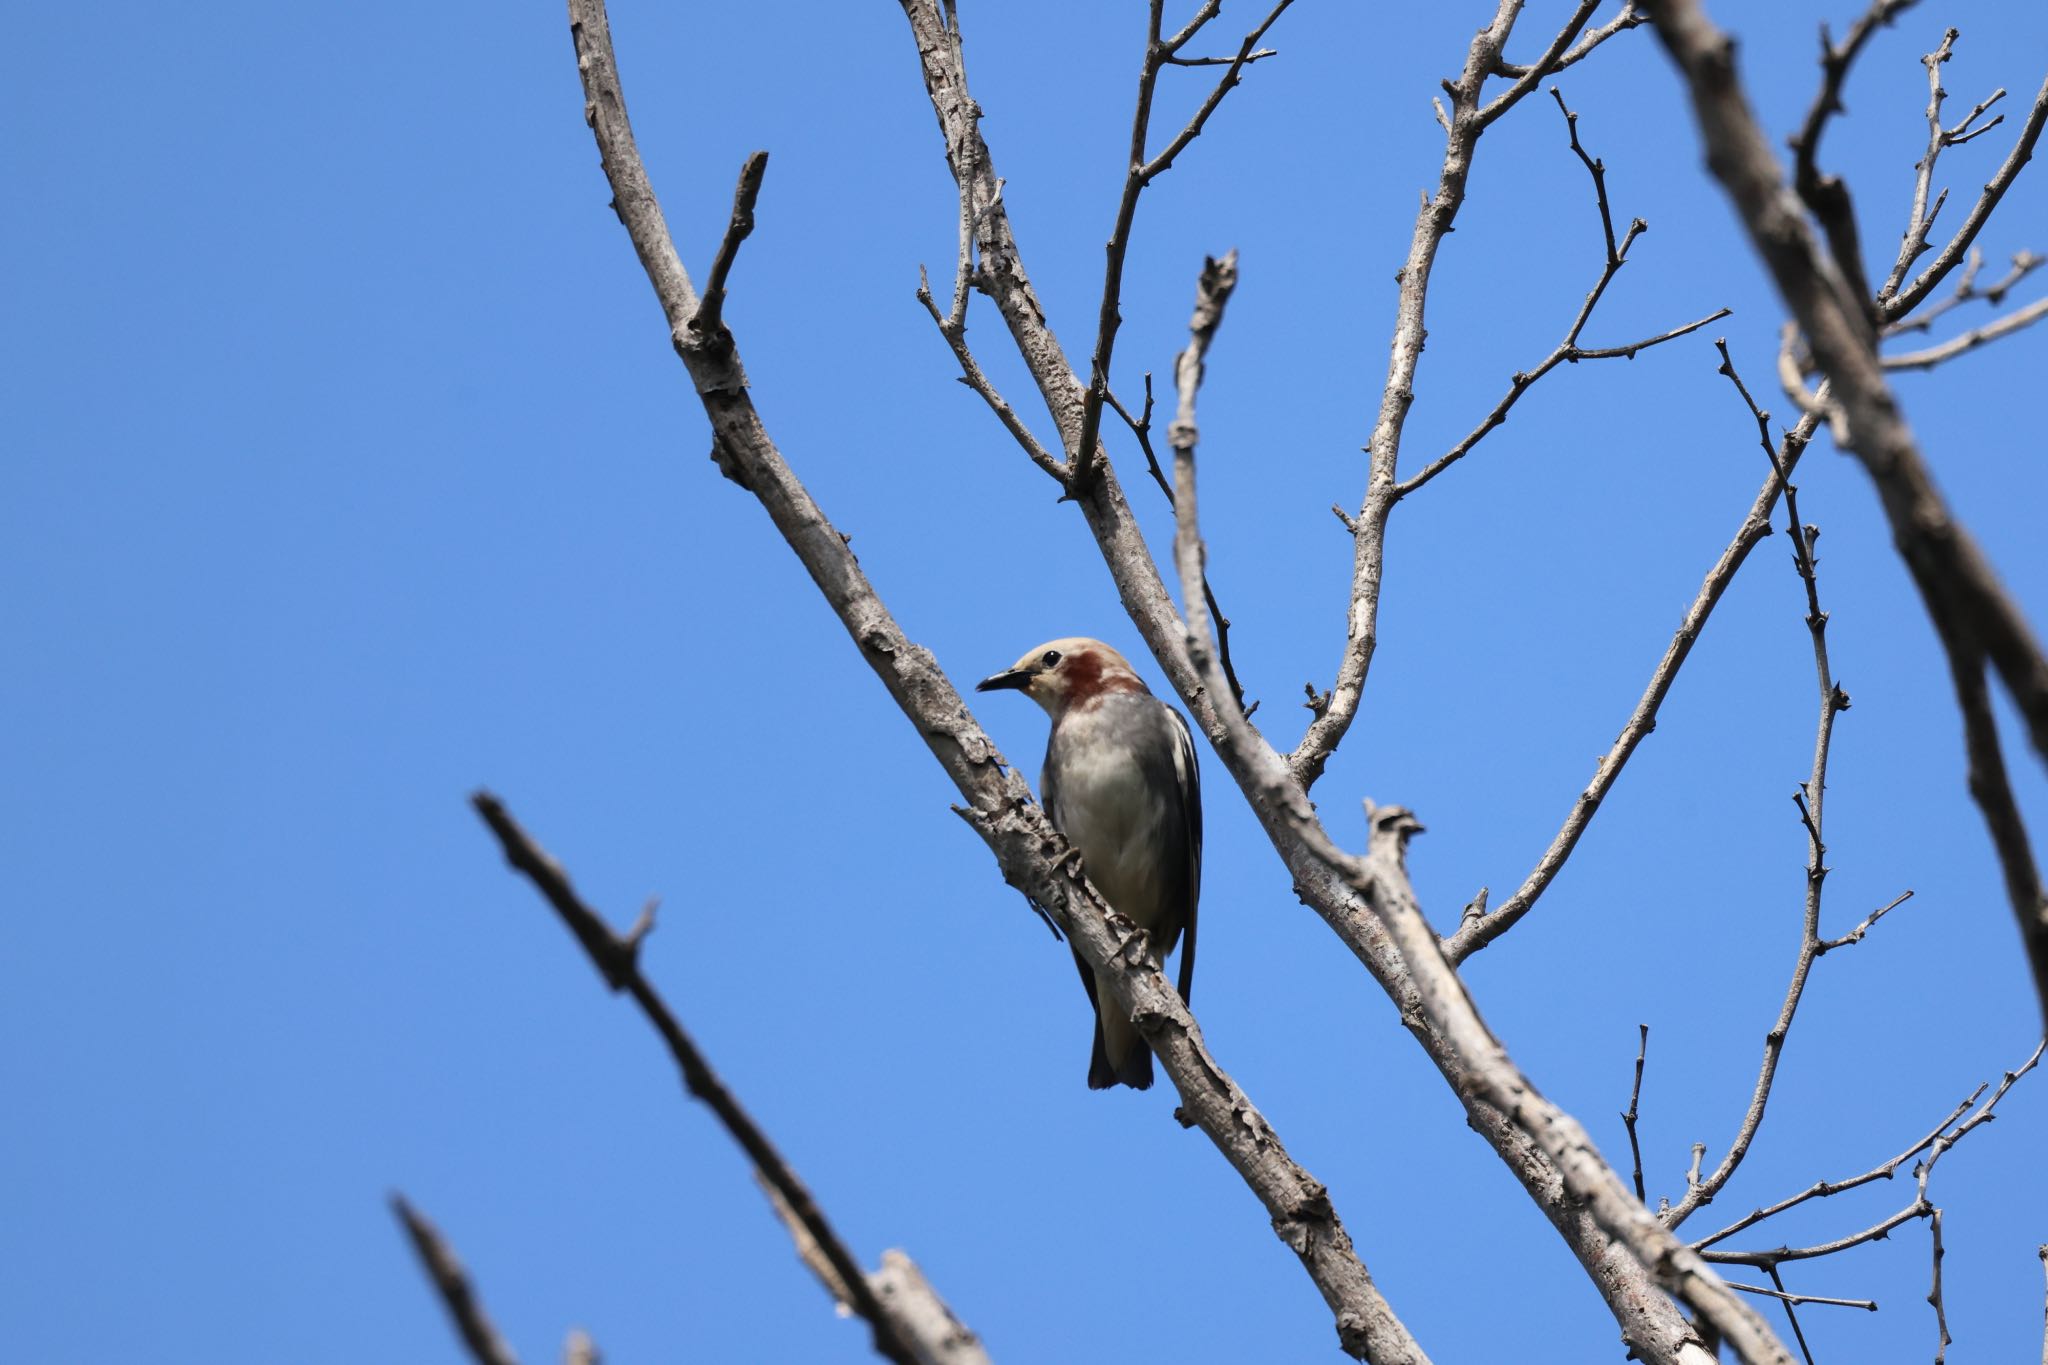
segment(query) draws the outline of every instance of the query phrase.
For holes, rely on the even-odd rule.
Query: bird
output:
[[[1083,872],[1111,907],[1144,929],[1156,964],[1181,943],[1178,987],[1184,1002],[1191,994],[1203,843],[1199,769],[1189,727],[1178,711],[1153,695],[1122,655],[1098,639],[1070,637],[1048,641],[975,686],[977,691],[1020,690],[1047,711],[1052,723],[1040,784],[1041,803],[1052,823],[1080,855]],[[1076,952],[1074,957],[1096,1017],[1087,1085],[1095,1091],[1121,1085],[1144,1091],[1153,1081],[1152,1052],[1098,975]]]

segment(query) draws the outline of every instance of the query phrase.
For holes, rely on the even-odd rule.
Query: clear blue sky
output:
[[[713,472],[705,427],[599,176],[560,6],[370,4],[42,7],[5,52],[5,496],[0,498],[0,1036],[0,1334],[13,1358],[50,1362],[458,1360],[457,1348],[382,1203],[402,1187],[454,1237],[503,1329],[530,1362],[582,1323],[614,1361],[866,1360],[865,1333],[833,1317],[710,1116],[685,1102],[652,1036],[499,858],[464,797],[491,786],[619,920],[662,894],[649,970],[866,1259],[906,1247],[1002,1361],[1330,1359],[1328,1314],[1252,1198],[1161,1091],[1088,1093],[1086,1011],[1070,965],[947,806],[953,795],[752,501]],[[1626,342],[1728,304],[1727,322],[1639,358],[1554,373],[1475,456],[1400,509],[1391,537],[1382,643],[1361,721],[1317,795],[1338,836],[1357,842],[1361,795],[1418,809],[1417,883],[1442,925],[1481,884],[1511,888],[1548,841],[1765,473],[1750,423],[1713,367],[1717,332],[1766,400],[1779,306],[1701,165],[1665,59],[1640,31],[1562,78],[1622,217],[1651,222],[1585,339]],[[745,153],[774,155],[728,308],[765,418],[908,630],[967,683],[1049,636],[1096,633],[1143,657],[1082,526],[967,392],[913,295],[919,262],[949,267],[955,204],[904,21],[888,2],[766,7],[617,3],[613,21],[642,147],[687,261],[707,267]],[[1202,416],[1211,566],[1261,724],[1292,744],[1302,682],[1334,673],[1350,552],[1328,504],[1356,506],[1411,217],[1442,146],[1427,103],[1487,6],[1301,4],[1273,32],[1276,47],[1139,213],[1116,382],[1170,369],[1203,253],[1239,248],[1243,278],[1212,360]],[[1731,1138],[1795,949],[1805,844],[1789,795],[1808,769],[1815,703],[1800,593],[1779,534],[1747,566],[1607,810],[1537,914],[1469,969],[1486,1014],[1536,1079],[1617,1155],[1638,1021],[1652,1026],[1642,1128],[1653,1195],[1681,1189],[1690,1144]],[[1888,1157],[2031,1047],[2039,1022],[1963,769],[1947,678],[1864,477],[1825,445],[1801,469],[1837,672],[1855,701],[1836,732],[1825,927],[1836,933],[1908,886],[1917,898],[1816,973],[1765,1129],[1740,1179],[1693,1227]],[[1359,968],[1303,907],[1213,760],[1199,1006],[1210,1044],[1332,1196],[1389,1297],[1440,1362],[1618,1360],[1614,1324]],[[1142,6],[963,4],[975,90],[1031,270],[1067,347],[1085,350],[1122,155]],[[1407,464],[1446,448],[1559,337],[1600,264],[1591,194],[1548,99],[1532,99],[1484,140],[1468,207],[1438,266]],[[1938,1171],[1955,1361],[2012,1361],[2039,1347],[2048,1077],[2033,1076]],[[1958,24],[1952,114],[2004,83],[2021,108],[2048,65],[2048,9],[1931,1],[1872,44],[1825,152],[1854,185],[1871,255],[1890,258],[1924,135],[1922,53]],[[2047,328],[1899,386],[1944,486],[2038,621],[2048,621],[2040,435]],[[1879,1299],[1880,1314],[1809,1310],[1823,1359],[1931,1357],[1923,1224],[1788,1277],[1799,1290]],[[1854,7],[1721,4],[1770,127],[1789,131],[1811,92],[1814,23]],[[2048,168],[2033,167],[1983,240],[1992,257],[2048,245]],[[1910,1198],[1901,1180],[1788,1221],[1785,1238],[1839,1236]],[[1044,718],[1004,695],[976,707],[1008,755],[1035,772]],[[2004,127],[1942,163],[1964,202],[2010,143]],[[980,301],[971,338],[1020,407],[1029,395]],[[1132,501],[1162,547],[1169,518],[1119,442]],[[2037,833],[2048,830],[2048,783],[2013,749]],[[1161,124],[1193,106],[1203,73],[1163,82]],[[1511,49],[1526,59],[1565,7],[1540,3]]]

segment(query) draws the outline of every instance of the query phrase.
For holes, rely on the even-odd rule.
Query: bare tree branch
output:
[[[1579,42],[1553,64],[1549,70],[1556,73],[1575,65],[1612,37],[1648,22],[1648,16],[1637,8],[1634,0],[1625,0],[1621,11],[1609,22],[1586,32]],[[1494,75],[1517,79],[1529,74],[1531,68],[1510,62],[1502,58],[1496,60],[1493,70]]]
[[[1638,1201],[1647,1204],[1647,1197],[1642,1170],[1642,1160],[1636,1125],[1639,1117],[1638,1107],[1643,1077],[1649,1028],[1648,1024],[1639,1024],[1639,1048],[1634,1067],[1634,1077],[1628,1108],[1622,1114],[1631,1150],[1633,1184]]]
[[[791,1222],[801,1228],[838,1277],[844,1302],[870,1325],[876,1352],[900,1365],[923,1365],[933,1359],[878,1302],[865,1274],[793,1168],[718,1077],[670,1009],[638,967],[639,946],[654,922],[650,903],[631,932],[621,937],[577,894],[561,866],[526,833],[494,795],[478,791],[471,803],[499,841],[507,862],[533,882],[589,956],[613,991],[629,994],[668,1047],[689,1095],[707,1105],[746,1155]]]
[[[1092,478],[1102,410],[1110,384],[1110,367],[1121,319],[1120,308],[1122,277],[1138,200],[1145,188],[1200,134],[1212,112],[1237,83],[1258,42],[1293,0],[1279,0],[1263,21],[1244,36],[1238,52],[1195,114],[1156,156],[1146,158],[1154,91],[1159,73],[1186,42],[1221,9],[1220,0],[1208,0],[1190,23],[1170,40],[1160,36],[1164,0],[1150,0],[1147,41],[1137,92],[1126,173],[1112,232],[1106,246],[1106,262],[1089,380],[1076,449],[1072,456],[1072,485],[1084,488]]]
[[[1860,302],[1847,299],[1841,271],[1821,250],[1786,194],[1778,163],[1747,104],[1734,69],[1732,43],[1701,13],[1696,0],[1646,0],[1657,30],[1686,80],[1709,159],[1810,344],[1842,410],[1846,440],[1876,484],[1898,547],[1948,654],[1969,734],[1973,791],[1992,831],[2044,1016],[2048,1020],[2048,904],[2028,848],[1997,749],[1995,723],[1980,699],[1984,668],[1995,666],[2029,728],[2036,753],[2048,761],[2048,662],[2025,618],[2003,589],[1987,559],[1941,497],[1884,376]],[[1988,190],[1972,220],[1980,223],[1998,198]],[[2007,185],[2018,166],[2010,157],[2000,176]],[[1898,299],[1925,297],[1918,283]],[[2036,106],[2048,110],[2048,82]]]
[[[458,1258],[438,1229],[398,1193],[390,1195],[390,1205],[408,1235],[423,1266],[476,1365],[518,1365],[517,1359],[490,1321]]]
[[[1333,1312],[1343,1349],[1385,1363],[1427,1359],[1378,1292],[1320,1183],[1294,1162],[1264,1118],[1208,1052],[1192,1015],[1158,969],[1135,926],[1109,908],[1087,883],[1016,772],[1003,760],[930,655],[905,637],[850,552],[771,442],[744,387],[720,382],[738,369],[737,355],[712,354],[685,343],[677,348],[696,386],[718,442],[811,575],[874,671],[969,804],[959,811],[990,847],[1009,882],[1048,910],[1116,1003],[1132,1017],[1181,1094],[1183,1111],[1206,1134],[1267,1208],[1275,1234],[1296,1253]],[[586,80],[617,81],[601,16],[603,0],[569,0],[579,48],[605,34],[604,60],[578,62]],[[939,49],[955,50],[941,31],[924,53],[926,74],[944,123],[952,76]],[[1008,242],[1007,220],[994,207],[980,218],[984,274],[1002,272],[988,235],[1000,224],[998,243]],[[628,232],[667,239],[667,226],[649,198],[649,212],[627,217]],[[915,30],[925,34],[939,16],[906,0]],[[604,148],[608,171],[628,154],[617,142]],[[624,107],[615,89],[586,92]],[[601,140],[617,130],[599,126]],[[658,292],[666,283],[649,272]]]
[[[1885,370],[1925,370],[2025,328],[2048,316],[2048,297],[2044,297],[1986,325],[1971,330],[1940,344],[1917,351],[1886,356],[1882,362]]]
[[[2028,162],[2048,120],[2048,76],[2044,78],[2011,150],[1985,188],[1954,236],[1910,286],[1878,300],[1880,315],[1887,320],[1902,318],[1913,311],[1962,260],[2023,166]]]
[[[1508,391],[1486,418],[1453,448],[1398,485],[1395,491],[1396,499],[1407,497],[1471,451],[1484,437],[1505,421],[1511,409],[1524,393],[1559,364],[1611,358],[1633,359],[1639,351],[1685,336],[1733,312],[1725,307],[1707,316],[1652,337],[1618,347],[1586,348],[1579,346],[1579,336],[1609,284],[1626,263],[1629,247],[1649,226],[1642,218],[1634,219],[1617,245],[1604,177],[1604,164],[1590,156],[1581,145],[1577,133],[1577,114],[1567,107],[1558,86],[1550,89],[1566,121],[1571,148],[1592,177],[1604,237],[1605,261],[1602,274],[1586,297],[1563,340],[1535,368],[1513,374]]]
[[[1490,104],[1482,104],[1482,86],[1498,65],[1521,8],[1521,0],[1500,0],[1493,21],[1472,40],[1460,77],[1443,85],[1453,104],[1444,121],[1446,144],[1436,194],[1426,197],[1416,220],[1406,261],[1397,276],[1399,287],[1389,365],[1374,429],[1368,444],[1369,470],[1365,498],[1355,519],[1353,581],[1347,613],[1346,637],[1334,683],[1287,763],[1302,788],[1312,788],[1355,718],[1376,644],[1387,522],[1399,496],[1397,474],[1402,436],[1424,343],[1427,294],[1436,255],[1462,206],[1476,146],[1485,129],[1538,84],[1589,18],[1598,0],[1580,0],[1563,30],[1538,62],[1521,70],[1513,86]]]
[[[1366,808],[1373,846],[1364,860],[1353,858],[1332,844],[1282,758],[1260,739],[1238,710],[1220,703],[1226,729],[1223,745],[1235,760],[1260,768],[1269,794],[1288,805],[1287,816],[1315,859],[1351,885],[1394,939],[1430,1021],[1451,1040],[1462,1062],[1455,1083],[1460,1094],[1478,1092],[1492,1108],[1512,1115],[1553,1161],[1569,1193],[1666,1288],[1703,1314],[1754,1365],[1789,1365],[1790,1357],[1764,1324],[1716,1277],[1694,1251],[1679,1242],[1631,1197],[1575,1120],[1542,1098],[1485,1027],[1408,888],[1402,850],[1421,825],[1402,807]],[[1208,339],[1221,305],[1212,297],[1219,275],[1205,269],[1189,346],[1176,366],[1182,412],[1175,422],[1176,558],[1187,601],[1188,654],[1214,690],[1221,682],[1214,644],[1197,592],[1204,554],[1196,497],[1194,400]],[[1689,1335],[1673,1355],[1696,1362],[1707,1358],[1696,1336]]]
[[[1823,953],[1819,929],[1823,885],[1827,874],[1823,830],[1826,777],[1835,717],[1850,706],[1849,698],[1831,674],[1826,639],[1827,615],[1820,606],[1813,548],[1820,528],[1802,522],[1798,510],[1798,491],[1770,439],[1769,414],[1759,408],[1738,375],[1724,343],[1717,343],[1722,356],[1721,371],[1729,377],[1756,422],[1759,442],[1783,489],[1787,516],[1787,532],[1793,542],[1793,562],[1806,594],[1806,616],[1818,682],[1819,714],[1810,776],[1794,799],[1809,839],[1805,898],[1799,952],[1777,1019],[1766,1037],[1763,1058],[1745,1115],[1726,1155],[1709,1176],[1690,1185],[1683,1199],[1663,1216],[1666,1226],[1677,1229],[1699,1207],[1710,1202],[1726,1185],[1746,1155],[1765,1114],[1780,1058],[1813,964]]]
[[[1657,714],[1715,607],[1754,546],[1771,533],[1770,518],[1783,491],[1778,468],[1789,475],[1805,451],[1821,419],[1810,411],[1784,436],[1769,473],[1734,536],[1707,575],[1614,745],[1600,758],[1594,777],[1577,797],[1562,827],[1520,887],[1495,910],[1466,920],[1445,943],[1445,955],[1456,966],[1507,931],[1531,909],[1564,866],[1636,748],[1655,728]]]
[[[1787,1293],[1781,1290],[1742,1283],[1730,1280],[1729,1287],[1740,1291],[1778,1299],[1792,1305],[1818,1305],[1857,1308],[1873,1312],[1877,1311],[1878,1306],[1874,1301]]]
[[[1853,297],[1860,302],[1870,295],[1850,193],[1841,178],[1820,172],[1817,162],[1819,144],[1829,116],[1843,111],[1840,95],[1849,70],[1870,37],[1918,0],[1875,0],[1854,24],[1842,46],[1834,46],[1824,23],[1821,30],[1822,82],[1798,134],[1793,137],[1794,183],[1800,196],[1822,226]]]
[[[2048,1043],[2037,1044],[2025,1062],[2002,1076],[1999,1086],[1974,1112],[1957,1119],[1985,1090],[1981,1085],[1935,1132],[1898,1157],[1848,1181],[1819,1184],[1766,1210],[1759,1210],[1693,1246],[1707,1262],[1771,1267],[1789,1261],[1821,1258],[1888,1236],[1891,1231],[1913,1219],[1930,1217],[1935,1209],[1927,1197],[1927,1182],[1937,1161],[1972,1131],[1996,1118],[1996,1107],[2017,1081],[2037,1066]],[[1866,1228],[1826,1242],[1796,1248],[1784,1245],[1761,1251],[1712,1250],[1716,1242],[1813,1197],[1826,1197],[1877,1179],[1889,1179],[1900,1164],[1923,1151],[1928,1155],[1915,1169],[1915,1195],[1910,1203]]]

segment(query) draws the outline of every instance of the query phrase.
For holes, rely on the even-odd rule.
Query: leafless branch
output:
[[[1747,1284],[1730,1280],[1729,1287],[1740,1291],[1778,1299],[1793,1305],[1815,1305],[1849,1307],[1875,1312],[1878,1306],[1874,1301],[1787,1293],[1780,1290]]]
[[[765,151],[756,151],[748,157],[739,176],[730,220],[715,257],[707,285],[698,309],[691,318],[691,327],[700,334],[713,335],[719,331],[728,277],[742,243],[753,232],[755,208],[764,178],[768,155]]]
[[[1841,178],[1820,172],[1817,162],[1819,144],[1829,116],[1843,111],[1840,94],[1848,72],[1865,44],[1879,27],[1889,26],[1898,14],[1911,7],[1918,0],[1874,0],[1839,47],[1835,46],[1824,23],[1820,31],[1822,81],[1800,130],[1793,139],[1794,182],[1800,196],[1822,226],[1851,293],[1859,304],[1870,296],[1849,190]]]
[[[1947,1329],[1942,1281],[1942,1266],[1945,1253],[1941,1236],[1942,1210],[1934,1207],[1929,1218],[1931,1246],[1931,1288],[1926,1300],[1934,1310],[1937,1328],[1937,1348],[1934,1359],[1936,1365],[1944,1365],[1947,1347],[1954,1342]]]
[[[602,1356],[589,1334],[582,1329],[576,1328],[570,1331],[565,1341],[563,1352],[563,1365],[602,1365]]]
[[[953,325],[950,319],[939,313],[928,281],[921,269],[917,299],[924,305],[948,343],[962,369],[960,382],[979,395],[1034,464],[1057,481],[1064,483],[1067,473],[1063,462],[1046,449],[983,372],[967,343],[964,326]]]
[[[756,1172],[838,1276],[848,1306],[870,1324],[876,1352],[901,1365],[917,1365],[931,1357],[917,1348],[901,1326],[878,1302],[863,1271],[793,1168],[718,1077],[670,1009],[638,967],[638,949],[653,920],[646,912],[634,931],[621,937],[577,894],[561,866],[526,833],[494,795],[478,791],[471,803],[497,838],[509,864],[533,882],[595,964],[612,990],[630,995],[667,1046],[680,1071],[687,1093],[708,1106],[755,1167]]]
[[[1436,256],[1463,203],[1475,149],[1486,128],[1534,88],[1555,66],[1596,7],[1597,0],[1581,0],[1538,62],[1520,68],[1513,85],[1490,103],[1483,102],[1483,85],[1499,64],[1521,8],[1521,0],[1500,0],[1493,21],[1472,39],[1460,77],[1443,85],[1452,107],[1445,117],[1446,144],[1436,193],[1425,197],[1414,226],[1408,255],[1401,269],[1389,365],[1368,450],[1370,467],[1363,504],[1353,521],[1354,561],[1344,647],[1326,705],[1319,709],[1287,762],[1295,780],[1306,790],[1316,783],[1355,717],[1377,641],[1377,626],[1388,518],[1400,495],[1397,474],[1404,424],[1414,398],[1414,380],[1424,344],[1427,294]]]
[[[1938,345],[1911,352],[1887,356],[1881,361],[1885,370],[1925,370],[2027,327],[2048,315],[2048,297],[2044,297],[1986,325],[1971,330]]]
[[[1575,65],[1612,37],[1648,22],[1647,16],[1637,8],[1633,0],[1625,0],[1621,11],[1609,22],[1587,31],[1577,43],[1549,68],[1554,73]],[[1526,76],[1531,68],[1513,63],[1502,58],[1495,61],[1493,74],[1514,79]]]
[[[1877,487],[1898,547],[1947,652],[1969,736],[1974,793],[1991,827],[2043,1013],[2048,1020],[2048,905],[2030,858],[2014,860],[2026,841],[1996,749],[1996,730],[1987,707],[1978,705],[1986,666],[1994,666],[2025,720],[2037,754],[2048,761],[2048,658],[1982,552],[1935,488],[1928,468],[1884,378],[1860,301],[1848,301],[1840,269],[1819,247],[1801,216],[1787,204],[1781,170],[1743,95],[1734,67],[1732,43],[1701,13],[1696,0],[1647,0],[1657,31],[1685,77],[1710,161],[1806,337],[1842,411],[1846,440]],[[1979,224],[1999,197],[1988,189],[1971,218]],[[2018,164],[2011,156],[1994,185],[2009,184]],[[1967,225],[1952,247],[1958,258],[1976,229]],[[1897,298],[1917,302],[1926,293],[1917,282]],[[2028,153],[2040,125],[2032,115],[2023,142]],[[2048,116],[2048,82],[2044,82],[2036,113]],[[1938,277],[1939,262],[1920,278]]]
[[[2048,120],[2048,76],[2044,78],[2010,152],[1990,180],[1955,235],[1910,286],[1879,298],[1878,311],[1883,320],[1898,320],[1910,314],[1965,257],[1983,227],[2031,155]],[[1917,257],[1910,239],[1905,249]],[[1931,78],[1938,81],[1938,71]],[[1921,245],[1924,250],[1924,228]]]
[[[1634,1066],[1634,1076],[1628,1108],[1621,1115],[1627,1132],[1632,1158],[1632,1176],[1637,1199],[1647,1205],[1647,1197],[1642,1170],[1642,1160],[1637,1131],[1638,1107],[1644,1071],[1649,1025],[1639,1024],[1639,1049]]]
[[[1153,398],[1151,372],[1147,371],[1144,378],[1145,399],[1141,414],[1135,418],[1116,397],[1113,390],[1106,393],[1106,401],[1125,423],[1137,441],[1146,460],[1148,471],[1161,490],[1170,510],[1174,504],[1174,490],[1159,462],[1150,437]],[[1205,571],[1202,586],[1205,604],[1216,624],[1222,667],[1233,697],[1249,716],[1256,712],[1260,704],[1257,700],[1247,704],[1244,692],[1235,670],[1229,639],[1231,620],[1222,612],[1208,577]]]
[[[1320,1184],[1291,1159],[1268,1123],[1206,1049],[1193,1017],[1143,946],[1142,935],[1092,890],[1015,770],[1002,759],[929,653],[906,638],[846,546],[770,440],[744,386],[722,385],[721,359],[684,345],[680,350],[719,443],[811,575],[869,664],[968,803],[960,812],[992,850],[1008,881],[1047,909],[1115,1002],[1132,1017],[1182,1096],[1182,1111],[1198,1125],[1265,1205],[1276,1235],[1295,1252],[1334,1313],[1342,1348],[1381,1362],[1421,1361],[1426,1358],[1379,1294]],[[944,128],[965,115],[950,103],[954,83],[941,18],[934,9],[904,0],[920,42],[929,87]],[[1006,217],[992,206],[979,227],[985,275],[1017,270]],[[1012,323],[1021,345],[1051,344],[1034,368],[1051,404],[1055,387],[1040,370],[1057,352],[1039,311],[1038,331]],[[602,0],[570,0],[579,51],[595,31],[584,16],[602,9]],[[627,219],[629,232],[667,238],[667,226],[657,210]],[[608,48],[603,63],[578,63],[586,78],[617,79]],[[1007,287],[1004,315],[1030,292],[1018,272]],[[614,146],[605,148],[608,168],[621,156]]]
[[[1149,9],[1147,42],[1136,97],[1126,174],[1112,233],[1106,245],[1106,262],[1090,376],[1077,445],[1072,458],[1072,484],[1083,488],[1091,480],[1102,409],[1110,382],[1110,368],[1119,327],[1122,276],[1138,199],[1144,191],[1202,131],[1213,112],[1239,80],[1261,38],[1293,1],[1280,0],[1262,22],[1244,36],[1238,52],[1196,112],[1156,156],[1146,159],[1154,92],[1158,75],[1185,42],[1221,8],[1207,3],[1186,28],[1170,39],[1161,39],[1161,20],[1164,0],[1152,0]]]
[[[1784,1292],[1784,1283],[1778,1267],[1774,1265],[1766,1268],[1769,1275],[1777,1289],[1777,1294],[1802,1355],[1805,1365],[1815,1365],[1813,1356],[1797,1317],[1797,1298]]]
[[[1552,1160],[1568,1192],[1666,1288],[1706,1317],[1754,1365],[1789,1365],[1790,1357],[1767,1328],[1690,1249],[1673,1237],[1628,1192],[1574,1119],[1542,1098],[1486,1029],[1413,897],[1405,872],[1404,846],[1421,825],[1402,807],[1366,807],[1373,843],[1365,860],[1354,858],[1334,846],[1283,760],[1227,701],[1219,706],[1226,732],[1218,747],[1234,761],[1257,767],[1264,788],[1323,869],[1350,884],[1394,940],[1423,1012],[1453,1045],[1462,1061],[1456,1089],[1518,1119],[1518,1125]],[[1176,367],[1182,408],[1175,424],[1176,560],[1187,601],[1187,653],[1213,690],[1222,685],[1213,639],[1197,592],[1204,554],[1196,497],[1194,401],[1208,337],[1220,312],[1212,271],[1205,271],[1189,347]],[[1696,1336],[1689,1335],[1673,1354],[1688,1360],[1706,1359]]]
[[[1784,436],[1774,458],[1774,470],[1765,479],[1735,535],[1710,570],[1614,745],[1601,757],[1593,778],[1577,797],[1562,827],[1520,887],[1496,909],[1466,922],[1445,941],[1445,954],[1455,966],[1486,946],[1524,917],[1561,871],[1636,748],[1655,728],[1657,714],[1715,607],[1754,546],[1771,533],[1770,518],[1781,495],[1780,468],[1789,476],[1805,451],[1821,419],[1809,412]]]
[[[1823,829],[1826,777],[1835,717],[1850,706],[1849,699],[1831,673],[1826,640],[1827,615],[1820,606],[1814,549],[1819,527],[1802,522],[1798,510],[1798,490],[1769,437],[1769,414],[1759,408],[1738,375],[1724,343],[1718,343],[1722,366],[1756,422],[1760,444],[1784,491],[1788,534],[1793,542],[1793,561],[1804,590],[1819,697],[1819,714],[1810,776],[1795,797],[1808,838],[1805,897],[1799,952],[1779,1014],[1765,1041],[1763,1059],[1743,1121],[1726,1155],[1709,1176],[1689,1188],[1683,1199],[1664,1216],[1667,1226],[1677,1229],[1699,1207],[1712,1201],[1740,1166],[1763,1120],[1775,1079],[1776,1070],[1813,963],[1823,954],[1819,929],[1823,885],[1827,874]]]
[[[518,1365],[517,1360],[488,1317],[459,1260],[439,1230],[400,1194],[391,1194],[390,1205],[406,1231],[426,1271],[476,1365]]]
[[[1996,1118],[1996,1107],[2016,1082],[2039,1064],[2045,1044],[2037,1044],[2025,1063],[2004,1074],[1995,1092],[1966,1117],[1960,1117],[1986,1088],[1981,1086],[1932,1134],[1895,1159],[1846,1182],[1821,1183],[1766,1210],[1757,1211],[1694,1245],[1707,1262],[1769,1267],[1789,1261],[1819,1258],[1887,1237],[1892,1230],[1913,1219],[1930,1217],[1935,1208],[1927,1198],[1927,1182],[1938,1159],[1974,1130]],[[1783,1245],[1769,1250],[1737,1251],[1713,1249],[1714,1243],[1813,1197],[1826,1197],[1879,1178],[1889,1179],[1901,1163],[1924,1150],[1926,1157],[1915,1169],[1915,1197],[1903,1208],[1856,1232],[1818,1244],[1795,1248]]]

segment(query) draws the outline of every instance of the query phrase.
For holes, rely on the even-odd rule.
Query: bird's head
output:
[[[1070,637],[1050,641],[1029,651],[1010,668],[982,680],[975,689],[983,692],[1007,689],[1022,691],[1056,719],[1072,705],[1082,704],[1111,693],[1149,691],[1121,654],[1103,642],[1085,637]]]

